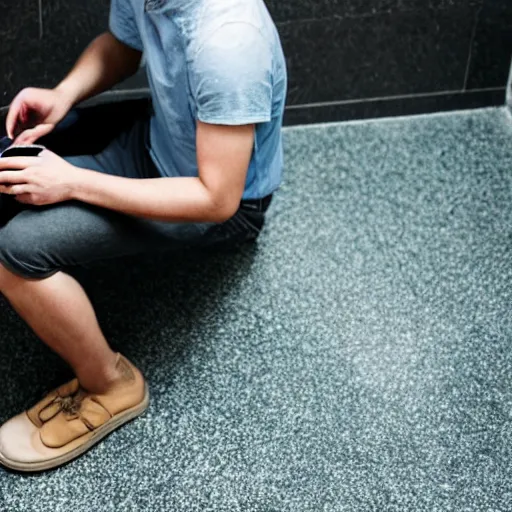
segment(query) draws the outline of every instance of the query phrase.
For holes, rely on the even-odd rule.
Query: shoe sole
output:
[[[136,418],[145,412],[149,405],[149,392],[146,384],[145,389],[145,393],[143,401],[134,407],[122,412],[115,416],[105,424],[94,431],[92,437],[82,445],[67,453],[50,460],[32,463],[18,462],[5,458],[0,452],[0,464],[12,470],[22,472],[40,472],[56,468],[65,464],[85,453],[113,431]]]

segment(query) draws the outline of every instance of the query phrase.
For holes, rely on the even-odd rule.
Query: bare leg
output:
[[[77,281],[67,274],[60,272],[48,278],[40,280],[26,280],[12,273],[0,264],[0,290],[6,297],[14,308],[42,340],[72,367],[82,386],[90,392],[99,393],[106,391],[110,385],[118,376],[116,368],[116,355],[110,348],[100,328],[92,306],[83,289]]]

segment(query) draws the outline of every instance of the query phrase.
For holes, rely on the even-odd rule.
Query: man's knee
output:
[[[44,251],[41,244],[45,235],[35,226],[30,224],[27,219],[15,217],[6,225],[0,229],[0,286],[14,276],[30,279],[34,279],[46,277],[52,273],[52,269],[49,268],[44,256]]]

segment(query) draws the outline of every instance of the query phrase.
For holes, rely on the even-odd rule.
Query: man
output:
[[[66,79],[53,90],[25,89],[13,100],[7,119],[7,133],[18,144],[32,143],[50,132],[75,104],[110,87],[137,71],[144,51],[154,113],[150,119],[137,121],[98,155],[63,159],[46,149],[38,157],[8,157],[0,159],[0,192],[14,196],[19,203],[29,205],[0,229],[0,290],[38,336],[72,366],[77,378],[56,390],[28,411],[13,418],[0,429],[0,463],[22,472],[51,469],[80,455],[114,429],[142,413],[148,405],[148,390],[142,375],[130,361],[111,350],[100,329],[91,304],[79,284],[61,269],[107,258],[193,244],[207,244],[222,240],[255,238],[262,226],[265,210],[281,179],[282,161],[281,125],[286,91],[285,63],[275,27],[262,0],[112,0],[109,33],[102,34],[88,47]]]

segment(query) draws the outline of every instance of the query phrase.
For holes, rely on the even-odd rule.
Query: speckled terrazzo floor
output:
[[[286,130],[286,181],[273,204],[268,225],[258,245],[238,251],[127,260],[85,272],[80,277],[91,294],[108,337],[146,372],[153,393],[149,413],[113,435],[83,458],[59,470],[37,476],[22,476],[0,471],[0,511],[238,511],[242,512],[363,511],[511,511],[512,501],[512,121],[504,109]],[[0,422],[7,419],[64,378],[66,371],[2,302],[0,309]]]

